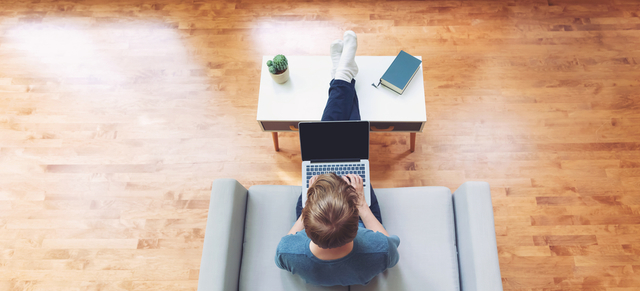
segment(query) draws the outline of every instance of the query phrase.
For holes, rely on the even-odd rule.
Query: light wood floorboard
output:
[[[358,34],[360,55],[396,55],[400,49],[422,56],[428,121],[417,137],[416,152],[409,153],[409,134],[372,134],[371,149],[372,180],[376,188],[441,185],[454,190],[465,181],[479,180],[491,183],[503,285],[505,290],[578,290],[625,291],[640,289],[640,2],[629,0],[590,1],[572,0],[449,1],[179,1],[90,0],[89,1],[3,1],[0,5],[0,290],[196,290],[211,184],[216,178],[235,178],[246,187],[261,184],[299,184],[300,157],[297,133],[280,134],[280,152],[274,152],[270,133],[262,133],[255,119],[262,55],[327,55],[329,44],[350,28]]]

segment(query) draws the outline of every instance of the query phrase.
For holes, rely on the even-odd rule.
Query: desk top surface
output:
[[[289,62],[290,78],[285,84],[278,84],[272,80],[265,62],[274,56],[263,56],[257,116],[257,121],[316,121],[321,119],[324,108],[328,99],[328,90],[331,79],[330,72],[332,65],[330,56],[286,56]],[[380,85],[377,89],[370,84],[378,84],[379,80],[396,56],[355,56],[360,71],[356,77],[356,90],[359,100],[361,116],[363,120],[376,121],[417,122],[426,122],[426,116],[423,71],[421,66],[403,94],[400,95]]]

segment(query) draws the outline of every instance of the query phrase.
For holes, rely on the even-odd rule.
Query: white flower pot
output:
[[[289,79],[289,72],[288,67],[283,73],[279,74],[271,74],[271,76],[277,84],[282,84],[288,81]]]

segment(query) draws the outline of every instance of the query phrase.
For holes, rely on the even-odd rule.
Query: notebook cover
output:
[[[384,82],[385,81],[392,85],[401,91],[397,93],[402,93],[417,71],[422,61],[401,50],[390,66],[384,74],[380,80]]]

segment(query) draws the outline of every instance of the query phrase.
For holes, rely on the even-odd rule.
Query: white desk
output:
[[[302,121],[320,121],[328,98],[329,84],[331,80],[330,71],[332,64],[329,56],[286,56],[289,62],[290,78],[285,84],[277,84],[271,77],[265,62],[274,56],[264,56],[262,63],[262,67],[257,115],[257,120],[263,131],[272,132],[275,151],[279,150],[277,131],[297,131],[298,123]],[[415,134],[422,131],[426,118],[425,98],[422,65],[403,94],[399,95],[387,88],[381,86],[377,89],[370,84],[374,83],[378,84],[379,79],[390,65],[395,56],[357,56],[356,61],[360,70],[356,78],[356,90],[359,102],[361,119],[370,121],[372,131],[400,132],[410,132],[410,148],[413,153],[415,149]]]

